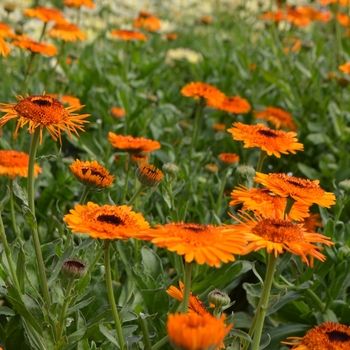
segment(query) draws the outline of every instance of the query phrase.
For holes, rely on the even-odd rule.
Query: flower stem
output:
[[[41,288],[48,313],[51,307],[51,301],[46,278],[44,262],[43,260],[40,243],[36,220],[34,199],[35,195],[34,190],[34,170],[36,154],[39,142],[40,134],[40,128],[36,128],[32,138],[29,155],[28,168],[27,188],[28,198],[28,204],[30,212],[33,217],[33,221],[30,226],[31,229],[36,258],[39,272],[39,279]]]
[[[256,311],[257,313],[256,324],[255,331],[252,344],[252,350],[258,350],[261,338],[265,317],[267,311],[270,294],[272,284],[278,257],[275,256],[273,252],[268,255],[268,261],[266,274],[263,288],[261,297]]]
[[[10,193],[10,209],[11,219],[13,227],[14,232],[16,236],[16,237],[21,244],[23,244],[23,241],[19,230],[16,224],[16,219],[14,207],[13,185],[13,179],[10,179],[9,185]]]
[[[266,151],[262,150],[261,150],[259,158],[257,167],[256,171],[259,172],[261,172],[263,164],[264,161],[267,154]]]
[[[109,301],[114,320],[115,326],[117,332],[120,348],[123,349],[124,347],[124,339],[123,337],[121,323],[116,305],[114,295],[112,282],[110,262],[110,245],[111,241],[107,239],[104,242],[104,257],[105,271],[105,275],[108,297]]]
[[[186,314],[187,314],[188,310],[189,301],[191,286],[191,280],[192,268],[192,264],[187,262],[185,262],[185,266],[184,285],[185,289],[184,290],[183,301],[182,308],[182,312]]]
[[[218,196],[215,211],[217,216],[218,215],[219,217],[219,212],[221,204],[224,191],[228,174],[229,173],[229,169],[228,168],[225,172],[223,177],[221,181],[221,184]]]
[[[142,340],[143,340],[144,345],[144,349],[147,350],[151,350],[152,348],[149,336],[149,330],[148,332],[147,322],[146,318],[143,318],[140,312],[140,323],[143,336]]]
[[[157,350],[162,348],[161,347],[169,342],[169,336],[167,335],[155,344],[153,345],[151,349],[153,350]]]
[[[202,121],[202,113],[204,106],[205,101],[203,98],[199,98],[199,100],[198,100],[195,112],[195,116],[193,132],[190,149],[189,156],[190,161],[192,158],[192,154],[194,150],[196,143],[200,126]]]
[[[59,341],[61,339],[64,328],[65,328],[64,323],[65,323],[67,310],[70,302],[70,296],[71,292],[74,282],[74,278],[70,278],[66,289],[66,296],[63,303],[58,325],[57,330],[57,341]]]
[[[79,204],[84,204],[86,200],[87,196],[90,191],[90,187],[86,186],[85,186],[84,190],[79,201]]]
[[[125,203],[126,195],[128,187],[129,179],[131,164],[131,158],[130,154],[128,154],[127,159],[125,163],[126,171],[126,176],[124,185],[124,189],[122,195],[121,204]]]
[[[88,270],[91,272],[95,265],[98,261],[102,255],[103,254],[103,250],[100,249],[95,256],[93,260],[89,266]]]
[[[27,79],[30,71],[33,65],[34,59],[36,55],[36,53],[35,52],[31,52],[31,54],[28,65],[27,69],[25,73],[24,79],[22,83],[21,90],[20,90],[22,95],[24,95],[25,90],[26,86]]]
[[[141,184],[139,188],[136,191],[128,202],[127,204],[129,205],[133,205],[132,204],[140,194],[147,186]]]

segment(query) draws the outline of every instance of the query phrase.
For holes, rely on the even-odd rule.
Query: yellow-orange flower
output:
[[[63,41],[70,42],[75,42],[78,40],[84,41],[86,37],[86,36],[80,29],[77,25],[66,22],[61,22],[63,23],[56,23],[48,32],[49,35],[54,38],[62,39]]]
[[[235,234],[234,231],[223,226],[203,225],[199,224],[178,222],[180,223],[169,223],[163,226],[159,225],[152,229],[139,233],[135,238],[146,240],[150,240],[159,247],[165,247],[169,250],[175,252],[179,255],[184,255],[185,261],[189,263],[194,261],[198,264],[202,264],[206,263],[210,266],[220,267],[221,262],[235,261],[233,254],[240,254],[246,242],[245,236]]]
[[[66,104],[71,107],[73,106],[77,107],[79,106],[80,108],[78,109],[85,107],[80,104],[80,99],[76,97],[69,95],[62,95],[59,99],[63,104]],[[58,100],[58,94],[47,94],[49,95]]]
[[[140,183],[148,187],[156,187],[162,180],[164,176],[163,172],[159,169],[152,165],[148,163],[142,162],[139,166],[136,171],[136,176]]]
[[[259,111],[255,110],[253,111],[254,115],[257,119],[263,119],[269,121],[275,129],[286,128],[295,131],[296,127],[293,121],[291,114],[287,112],[280,108],[269,106],[271,107],[267,107],[265,110]]]
[[[228,205],[232,206],[243,203],[242,210],[250,210],[255,212],[265,218],[272,217],[284,219],[284,214],[287,202],[286,198],[280,196],[272,193],[271,191],[265,188],[253,188],[249,189],[239,184],[231,193],[231,197],[232,199]],[[299,202],[295,202],[290,211],[288,218],[298,221],[302,221],[309,216],[309,205]]]
[[[190,293],[188,309],[188,313],[191,314],[205,315],[209,315],[213,317],[211,313],[208,311],[204,305],[197,296],[193,295],[192,290]],[[167,289],[167,294],[181,302],[183,301],[184,289],[184,285],[180,280],[179,283],[180,289],[179,289],[174,286],[170,286],[168,290]]]
[[[330,206],[335,204],[335,195],[330,192],[325,192],[319,185],[319,180],[312,181],[308,179],[299,178],[294,176],[289,176],[284,173],[275,173],[265,174],[257,172],[254,181],[263,185],[270,191],[283,197],[291,197],[295,200],[310,206],[315,203],[323,207],[329,208]]]
[[[219,89],[214,86],[200,82],[192,82],[184,86],[181,90],[182,94],[187,97],[194,97],[195,99],[202,98],[206,100],[208,104],[212,107],[218,108],[222,103],[226,97],[224,93],[222,93]]]
[[[302,41],[298,39],[294,38],[290,38],[290,39],[286,41],[288,46],[284,47],[284,52],[286,53],[295,52],[299,52],[302,46]]]
[[[336,17],[339,23],[345,27],[349,27],[350,21],[350,19],[348,15],[346,14],[341,13],[337,13]]]
[[[225,337],[233,326],[233,324],[225,325],[225,315],[223,315],[217,319],[209,315],[183,314],[177,313],[179,314],[168,314],[167,331],[171,342],[175,349],[190,350],[201,350],[205,349],[209,350],[224,348],[223,341]]]
[[[208,163],[210,164],[206,164],[204,168],[208,171],[212,173],[214,173],[218,172],[219,169],[217,165],[216,164]]]
[[[147,164],[148,160],[148,156],[143,155],[141,154],[133,153],[130,158],[131,162],[138,164],[139,164],[146,162]]]
[[[247,100],[242,98],[239,96],[233,96],[229,97],[225,96],[224,100],[222,101],[221,105],[217,106],[215,106],[211,104],[211,100],[208,101],[207,106],[216,108],[220,110],[235,114],[242,114],[247,113],[251,110],[251,106]]]
[[[240,141],[244,141],[244,148],[259,147],[269,155],[273,155],[280,159],[281,154],[296,153],[296,151],[301,151],[305,148],[301,143],[297,142],[296,133],[291,131],[289,133],[282,130],[274,130],[267,127],[262,124],[253,125],[249,125],[238,122],[234,122],[232,128],[226,130],[231,133],[234,139]]]
[[[0,55],[5,56],[3,57],[7,57],[11,50],[10,46],[8,45],[4,39],[0,36]]]
[[[0,103],[0,111],[7,113],[0,118],[0,129],[10,120],[18,118],[17,125],[15,130],[14,137],[16,138],[19,127],[23,127],[28,124],[28,129],[29,133],[33,134],[36,128],[40,128],[40,145],[42,142],[42,131],[45,127],[55,142],[58,138],[61,144],[61,131],[66,130],[70,138],[72,138],[72,131],[79,137],[78,130],[84,131],[83,124],[89,122],[83,119],[88,118],[89,114],[80,115],[73,113],[71,113],[82,107],[73,106],[65,108],[61,102],[51,96],[45,95],[45,93],[42,95],[35,95],[23,97],[20,95],[16,96],[19,102],[10,104]]]
[[[320,228],[324,227],[323,226],[321,219],[320,214],[316,213],[314,214],[312,214],[305,218],[302,222],[307,231],[312,232],[316,232],[318,227]],[[298,202],[294,203],[297,204],[297,203]]]
[[[167,33],[166,36],[168,40],[173,41],[177,39],[178,39],[178,34],[174,33]]]
[[[136,138],[129,136],[117,135],[113,132],[109,132],[108,139],[115,148],[131,153],[150,152],[161,148],[160,142],[142,138],[144,137]]]
[[[16,175],[26,177],[28,176],[28,167],[29,157],[26,153],[13,150],[0,150],[0,175],[8,175],[12,180]],[[37,177],[42,171],[41,167],[35,162],[34,169],[34,176]]]
[[[161,23],[159,19],[157,17],[150,13],[146,11],[140,11],[138,16],[135,20],[133,24],[133,28],[143,28],[150,32],[154,32],[160,29],[161,29]]]
[[[233,153],[223,153],[219,154],[219,160],[225,165],[231,165],[237,163],[239,160],[239,156],[237,154]]]
[[[284,13],[282,9],[280,9],[274,12],[269,11],[263,14],[259,15],[259,19],[264,19],[272,21],[277,23],[283,20],[284,18]]]
[[[306,333],[304,337],[288,337],[287,339],[295,340],[299,342],[281,342],[284,344],[292,346],[291,350],[346,350],[350,349],[350,326],[333,322],[325,322],[319,326],[315,326]]]
[[[81,161],[77,159],[74,163],[70,165],[70,168],[77,180],[83,184],[88,187],[100,189],[112,185],[115,178],[106,168],[102,166],[95,160],[91,162],[87,161]]]
[[[254,218],[241,214],[242,220],[238,219],[240,224],[231,226],[238,234],[244,235],[248,242],[247,246],[242,254],[247,254],[252,251],[257,251],[266,248],[267,253],[273,253],[276,258],[285,251],[287,251],[295,255],[300,256],[305,263],[309,264],[308,255],[310,259],[310,266],[313,266],[313,262],[314,258],[323,261],[327,258],[319,252],[324,248],[313,243],[321,243],[329,246],[335,243],[329,241],[329,237],[320,234],[307,232],[303,225],[287,220],[271,218]]]
[[[126,41],[137,40],[143,41],[147,41],[147,37],[142,33],[137,31],[131,30],[124,30],[121,29],[117,30],[113,30],[111,31],[111,35],[115,37]]]
[[[350,74],[350,62],[345,62],[344,64],[339,66],[338,69],[342,71],[345,74]]]
[[[226,125],[222,123],[215,123],[213,127],[214,131],[222,131],[226,130]]]
[[[126,117],[125,116],[125,110],[122,108],[116,107],[112,107],[109,111],[110,114],[114,117],[118,119]]]
[[[70,209],[70,213],[64,216],[63,221],[66,222],[73,233],[82,233],[89,234],[91,238],[110,239],[127,239],[132,237],[133,233],[136,233],[143,229],[147,229],[149,226],[148,222],[143,218],[142,214],[133,212],[131,206],[125,206],[107,205],[101,206],[89,201],[87,205],[76,204],[74,209]]]
[[[213,18],[209,16],[202,16],[200,19],[201,23],[206,24],[210,24],[213,20]]]
[[[55,45],[50,44],[46,44],[45,42],[38,42],[31,39],[27,36],[24,33],[22,36],[18,36],[12,43],[13,45],[30,51],[34,53],[38,53],[49,56],[53,56],[59,53],[57,49]]]
[[[48,8],[44,6],[37,6],[36,8],[32,9],[26,9],[24,13],[25,16],[33,17],[37,18],[46,23],[46,22],[53,21],[60,22],[65,21],[64,18],[63,14],[57,9],[53,8]]]
[[[92,9],[96,6],[95,5],[92,0],[65,0],[64,2],[64,6],[70,7],[74,7],[79,8],[83,6],[85,6]]]
[[[11,38],[15,37],[15,35],[12,30],[6,23],[2,22],[0,22],[0,37],[5,38]]]

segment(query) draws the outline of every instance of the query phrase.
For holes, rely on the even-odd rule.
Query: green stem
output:
[[[28,195],[28,205],[34,219],[34,221],[31,226],[32,234],[36,257],[39,273],[39,280],[43,295],[46,305],[47,310],[50,310],[51,302],[47,282],[45,271],[45,268],[42,255],[39,237],[36,221],[35,209],[34,196],[35,198],[34,187],[34,169],[36,154],[39,142],[40,134],[40,127],[36,128],[32,138],[30,149],[28,165],[27,191]]]
[[[29,73],[32,67],[36,54],[35,52],[31,52],[31,54],[28,65],[27,69],[25,73],[24,79],[22,83],[21,90],[20,90],[22,95],[24,95],[25,90],[26,86],[27,79],[29,75]]]
[[[273,252],[268,255],[268,261],[266,274],[264,284],[260,301],[257,310],[256,309],[257,314],[256,325],[252,345],[252,350],[259,350],[259,347],[263,328],[265,317],[267,311],[270,294],[272,284],[276,266],[279,257],[275,257],[274,252]]]
[[[67,312],[70,301],[70,296],[71,292],[74,282],[74,278],[70,278],[66,289],[66,296],[63,303],[58,325],[57,332],[57,341],[59,341],[61,339],[63,331],[65,327],[66,314]]]
[[[84,204],[86,200],[87,196],[90,191],[90,187],[86,186],[85,186],[84,190],[79,201],[79,204]]]
[[[154,350],[162,349],[160,348],[169,342],[169,336],[167,335],[155,344],[153,345],[151,349]]]
[[[2,219],[1,212],[0,213],[0,235],[1,241],[4,247],[5,252],[8,264],[10,269],[11,277],[18,291],[21,291],[17,276],[15,267],[11,255],[11,251],[8,244]]]
[[[192,263],[185,262],[185,266],[184,285],[185,289],[184,290],[183,301],[182,308],[182,312],[186,314],[187,314],[188,310],[189,301],[191,286],[191,281],[192,267]]]
[[[259,158],[257,167],[256,171],[259,172],[261,172],[263,165],[263,163],[267,155],[266,151],[261,150]]]
[[[103,253],[103,251],[101,248],[98,253],[95,256],[93,260],[89,266],[89,268],[88,268],[90,272],[91,272],[95,265],[99,260],[101,257]]]
[[[13,179],[10,179],[9,185],[10,191],[10,209],[11,219],[13,227],[14,232],[16,236],[16,237],[21,244],[23,244],[23,241],[20,232],[16,223],[16,219],[14,207],[14,203],[13,186]]]
[[[132,204],[140,194],[147,186],[146,186],[142,184],[141,184],[139,188],[136,191],[128,202],[127,204],[129,205],[133,205]]]
[[[120,203],[123,204],[125,203],[126,195],[128,187],[129,178],[130,174],[131,162],[131,156],[132,155],[128,154],[126,163],[125,164],[126,168],[127,166],[126,172],[126,176],[124,185],[124,189],[122,194],[122,198]]]
[[[221,204],[224,191],[228,174],[229,173],[229,169],[228,168],[225,172],[223,177],[221,181],[221,184],[218,196],[215,211],[217,216],[218,215],[219,217],[219,212]]]
[[[286,207],[284,213],[284,218],[288,218],[287,217],[289,214],[292,208],[294,203],[295,203],[295,200],[293,198],[289,197],[287,197]]]
[[[194,122],[193,133],[190,148],[189,157],[190,161],[192,158],[192,154],[194,150],[196,143],[198,135],[199,130],[202,122],[202,113],[204,106],[205,101],[203,98],[199,98],[198,102],[197,103],[195,114],[195,118]]]
[[[143,318],[140,313],[140,323],[143,336],[142,341],[143,339],[144,349],[147,350],[151,350],[152,348],[149,336],[148,325],[147,327],[147,322],[146,318]]]
[[[39,39],[39,41],[40,43],[42,39],[45,33],[45,32],[47,25],[48,22],[44,22],[43,28]]]
[[[121,323],[115,301],[111,274],[110,259],[110,245],[111,241],[107,239],[104,242],[104,256],[105,272],[105,276],[108,295],[109,302],[114,320],[115,326],[115,328],[117,332],[120,348],[123,349],[124,347],[124,339],[123,337]]]

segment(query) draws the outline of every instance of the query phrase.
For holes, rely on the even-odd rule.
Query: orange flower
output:
[[[89,122],[84,120],[89,114],[80,115],[73,113],[71,113],[81,108],[82,106],[64,107],[62,103],[56,99],[44,94],[42,95],[28,95],[24,98],[20,95],[16,96],[19,101],[18,103],[6,104],[0,102],[0,111],[7,113],[0,118],[0,130],[10,119],[15,119],[19,117],[15,131],[14,136],[16,138],[19,128],[29,124],[28,129],[29,133],[33,134],[36,128],[40,127],[40,145],[42,142],[42,131],[44,126],[55,141],[59,139],[61,145],[61,131],[66,130],[70,138],[72,138],[72,131],[78,136],[78,130],[84,131],[83,124]]]
[[[52,21],[61,22],[66,20],[64,20],[64,16],[58,9],[52,8],[48,8],[44,6],[37,6],[36,8],[32,9],[26,9],[24,13],[25,16],[33,17],[37,18],[46,23],[47,22]]]
[[[173,41],[177,39],[178,39],[178,34],[174,33],[167,33],[166,36],[168,40]]]
[[[83,6],[85,6],[92,9],[96,6],[95,5],[92,0],[65,0],[64,2],[64,6],[70,7],[74,7],[79,8]]]
[[[225,131],[226,129],[226,125],[222,123],[215,123],[213,127],[214,131]]]
[[[142,185],[149,187],[156,187],[162,180],[164,176],[163,172],[159,169],[152,165],[148,163],[141,163],[137,169],[136,172],[136,176]]]
[[[205,263],[211,266],[220,267],[221,262],[235,261],[233,254],[240,254],[246,242],[245,236],[235,234],[232,229],[228,229],[222,226],[204,225],[189,223],[180,223],[169,223],[163,226],[157,225],[154,229],[150,229],[139,233],[135,238],[146,240],[150,240],[159,247],[165,247],[169,250],[175,252],[179,255],[184,255],[185,261],[189,263],[193,261],[201,265]]]
[[[272,217],[280,219],[285,219],[284,214],[287,202],[286,198],[274,194],[269,190],[265,188],[253,188],[249,189],[239,184],[231,193],[231,197],[232,199],[228,205],[232,206],[243,203],[242,210],[249,210],[254,211],[265,218]],[[299,202],[295,202],[290,211],[288,217],[292,220],[301,221],[309,216],[309,205]]]
[[[201,98],[206,99],[208,104],[213,107],[217,108],[222,105],[222,103],[226,97],[224,93],[222,93],[219,89],[214,86],[200,82],[192,82],[184,86],[181,90],[182,95],[189,97],[193,97],[196,99]]]
[[[91,238],[110,239],[127,239],[132,237],[133,233],[137,233],[143,229],[147,229],[150,225],[146,222],[141,213],[136,213],[131,211],[132,207],[123,205],[124,206],[108,205],[101,206],[89,201],[87,205],[76,204],[74,209],[70,209],[70,213],[64,216],[63,221],[66,222],[73,233],[84,233],[89,234]]]
[[[284,344],[292,346],[291,350],[346,350],[350,349],[350,326],[333,322],[325,322],[319,326],[315,326],[306,333],[304,337],[288,337],[287,339],[296,340],[299,342],[281,342]]]
[[[147,37],[142,33],[137,31],[131,30],[124,30],[120,29],[118,30],[113,30],[111,31],[111,35],[117,38],[122,39],[126,41],[137,40],[143,41],[147,41]]]
[[[213,317],[211,314],[197,296],[193,295],[192,290],[190,293],[188,309],[188,313],[191,314],[205,315],[209,315]],[[170,286],[168,290],[167,289],[167,294],[181,302],[183,301],[184,288],[184,284],[180,281],[179,282],[180,290],[173,286]]]
[[[143,162],[148,162],[148,156],[143,155],[141,154],[133,153],[130,158],[131,160],[131,162],[138,164],[145,163]]]
[[[339,23],[345,27],[349,27],[350,21],[350,19],[348,15],[341,13],[337,13],[337,16],[336,17]]]
[[[303,224],[307,231],[311,232],[315,232],[317,231],[317,227],[322,228],[323,226],[321,219],[320,214],[316,213],[314,214],[312,214],[305,218],[301,223]],[[298,202],[294,203],[297,204]]]
[[[120,134],[118,135],[112,132],[109,132],[108,139],[115,148],[131,153],[150,152],[161,148],[160,142],[147,139],[141,137],[139,138],[135,138],[131,136],[124,136]]]
[[[0,175],[8,175],[12,180],[16,175],[26,177],[28,176],[28,167],[29,157],[26,153],[13,150],[0,150]],[[35,162],[34,169],[34,176],[38,178],[38,174],[42,172],[41,167]]]
[[[323,207],[329,208],[330,206],[335,204],[335,195],[330,192],[325,192],[319,185],[319,180],[312,181],[308,179],[304,179],[288,175],[284,173],[270,173],[269,175],[257,172],[254,181],[263,185],[270,191],[283,197],[291,197],[298,202],[300,202],[310,206],[315,203]]]
[[[255,117],[258,119],[263,119],[269,121],[276,129],[285,128],[289,129],[293,131],[296,131],[296,127],[293,121],[291,114],[287,112],[280,108],[274,107],[267,107],[265,110],[261,111],[254,110],[253,112]]]
[[[253,71],[256,70],[257,66],[256,64],[252,63],[250,65],[249,63],[249,68],[248,66],[249,70]]]
[[[283,20],[284,18],[284,14],[282,9],[277,10],[279,11],[271,12],[269,11],[265,13],[260,15],[259,18],[260,19],[264,19],[276,22],[277,23]]]
[[[196,314],[168,314],[167,330],[171,343],[175,349],[189,350],[216,349],[224,348],[223,341],[225,337],[233,326],[233,324],[227,325],[225,323],[225,315],[223,315],[217,319],[209,315],[205,315],[201,316]]]
[[[345,62],[344,64],[339,66],[338,69],[341,71],[345,74],[350,74],[350,62]]]
[[[210,164],[206,164],[204,168],[208,171],[212,173],[217,173],[219,169],[217,165],[216,164],[208,163]]]
[[[213,20],[213,18],[209,16],[204,16],[200,18],[201,23],[206,24],[210,24]]]
[[[160,29],[161,29],[161,23],[159,19],[157,17],[150,13],[145,11],[140,11],[139,13],[139,17],[135,19],[134,23],[133,24],[133,28],[143,28],[149,31],[150,32],[154,32]]]
[[[229,97],[225,96],[224,100],[222,101],[221,105],[216,107],[217,109],[231,113],[237,114],[248,113],[251,109],[251,107],[249,103],[246,99],[241,98],[240,96],[235,96]],[[214,107],[215,109],[215,105],[211,105],[211,100],[209,100],[207,104],[208,107]]]
[[[80,109],[84,107],[80,104],[80,102],[79,98],[69,95],[62,95],[60,99],[59,99],[63,104],[67,104],[67,105],[72,107],[73,106],[78,107],[79,105]],[[49,94],[49,96],[51,96],[56,99],[58,99],[58,94]]]
[[[237,154],[233,153],[223,153],[219,154],[219,160],[225,165],[231,165],[237,163],[239,160],[239,156]]]
[[[86,37],[86,35],[81,31],[77,25],[66,22],[62,22],[64,23],[56,23],[48,33],[51,37],[61,39],[64,41],[69,42],[75,42],[78,40],[84,41]]]
[[[31,39],[27,36],[24,33],[22,36],[18,36],[17,39],[12,42],[13,45],[30,51],[34,53],[38,53],[49,56],[53,56],[57,54],[58,54],[57,48],[53,45],[51,44],[47,44],[44,42],[40,42],[40,43]]]
[[[316,21],[329,22],[331,18],[331,12],[329,11],[320,11],[315,9],[311,7],[305,6],[298,6],[297,8],[298,12],[308,18],[312,21]]]
[[[304,27],[308,26],[311,22],[311,19],[307,16],[301,11],[299,11],[298,7],[294,8],[292,7],[288,7],[287,10],[286,16],[286,20],[290,22],[294,25],[300,27]]]
[[[81,161],[77,159],[74,163],[70,165],[70,168],[77,180],[83,184],[88,187],[99,189],[112,185],[115,178],[106,168],[102,166],[96,161],[88,162],[90,161]]]
[[[2,22],[0,22],[0,37],[5,38],[14,38],[15,36],[15,35],[12,30],[6,23]]]
[[[244,148],[259,147],[269,155],[274,155],[278,158],[280,158],[281,154],[296,153],[296,151],[301,151],[305,148],[302,144],[297,142],[296,133],[291,131],[289,133],[282,130],[274,130],[267,127],[262,124],[253,125],[249,125],[238,122],[233,123],[233,127],[227,130],[229,132],[233,135],[233,139],[240,141],[244,141]]]
[[[116,107],[112,107],[109,112],[112,116],[118,119],[126,117],[125,116],[125,110],[122,108]]]
[[[0,54],[5,57],[7,57],[11,50],[10,46],[6,43],[4,39],[0,36]]]
[[[288,53],[292,51],[295,52],[299,52],[302,46],[302,41],[298,39],[294,38],[290,38],[287,43],[290,45],[284,48],[284,50],[285,53]]]
[[[241,224],[230,226],[239,234],[244,235],[248,242],[247,246],[242,254],[247,254],[253,251],[257,251],[261,249],[266,248],[267,253],[274,253],[276,258],[285,251],[287,251],[295,255],[300,256],[305,263],[309,265],[308,254],[310,257],[310,266],[313,267],[313,262],[314,258],[323,261],[327,258],[319,252],[324,248],[312,243],[321,243],[329,246],[335,243],[329,241],[329,237],[320,234],[307,232],[303,225],[294,223],[292,221],[272,218],[253,218],[246,215],[240,215],[244,221],[237,219]]]

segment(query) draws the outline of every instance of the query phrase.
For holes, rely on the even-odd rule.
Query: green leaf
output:
[[[1,306],[0,309],[0,315],[11,316],[15,316],[15,314],[13,310],[6,306]]]
[[[141,250],[142,260],[143,272],[147,275],[152,276],[153,280],[156,281],[160,279],[160,277],[162,281],[164,278],[164,274],[163,270],[162,263],[159,257],[155,254],[153,250],[146,246],[144,246]]]
[[[99,324],[99,328],[101,332],[111,343],[115,345],[117,349],[120,349],[120,347],[119,343],[114,337],[110,331],[104,326],[102,320]]]

